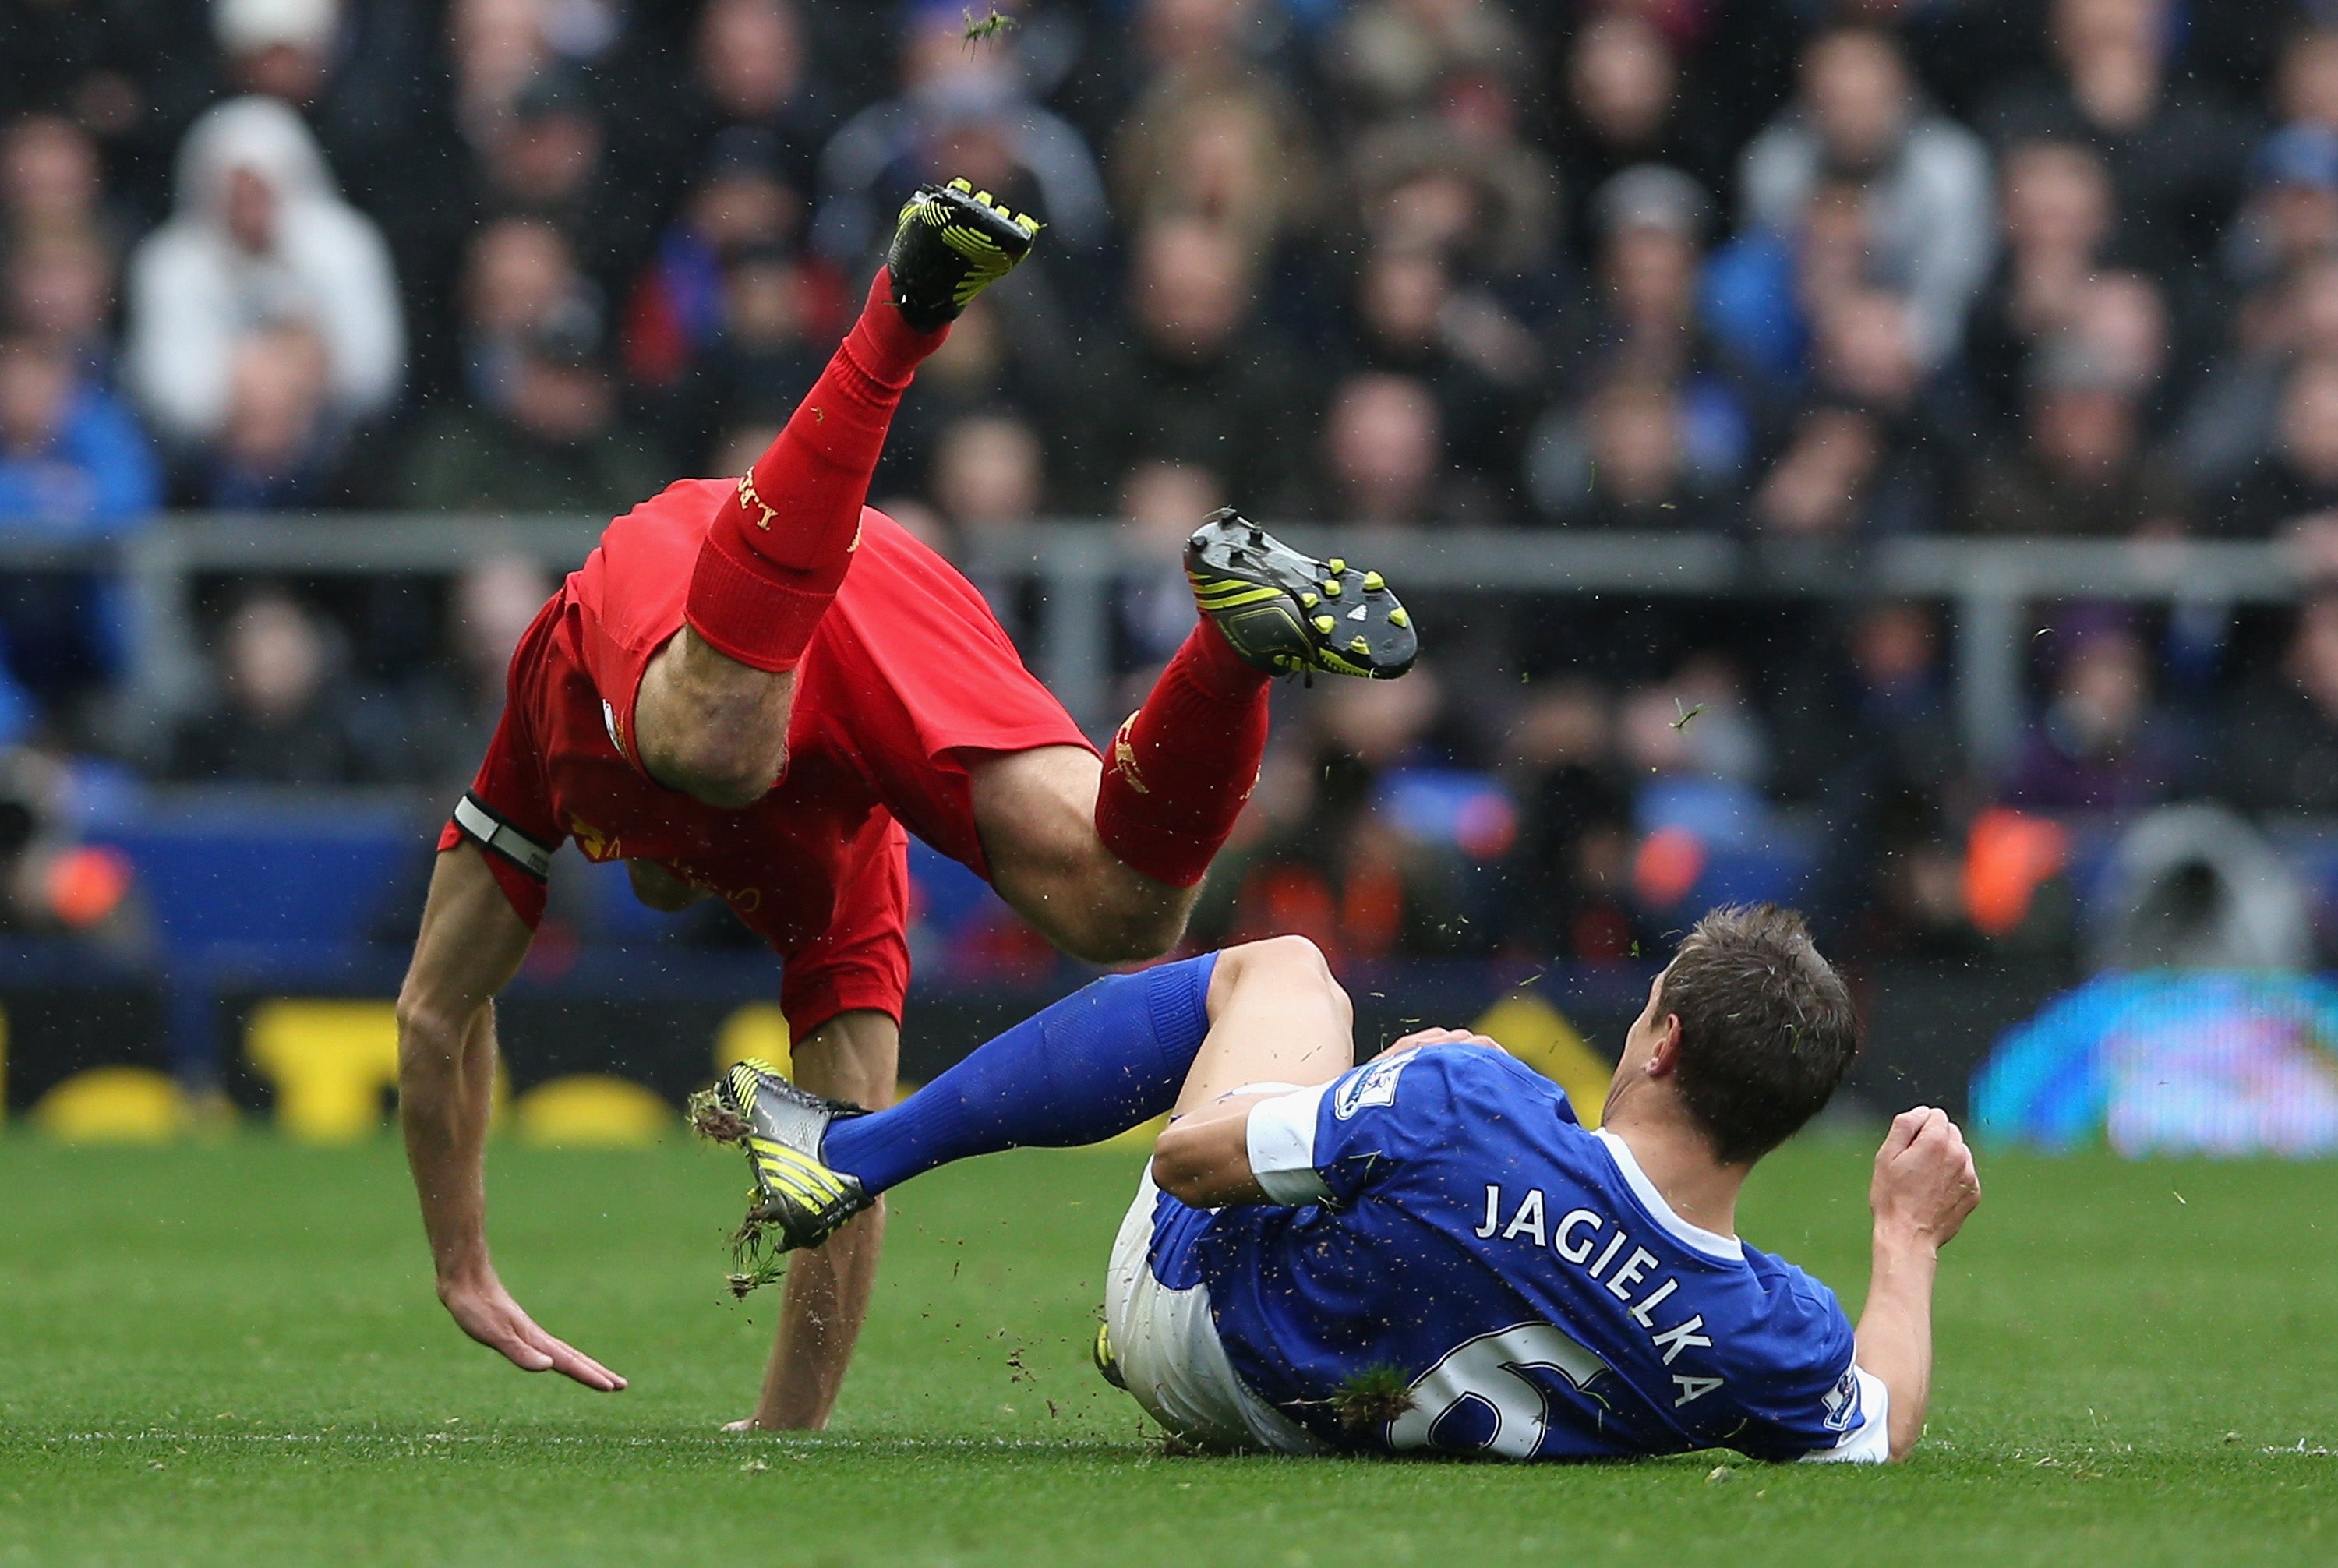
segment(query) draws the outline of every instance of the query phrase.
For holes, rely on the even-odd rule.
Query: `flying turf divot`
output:
[[[780,1254],[764,1251],[764,1226],[752,1213],[757,1192],[749,1191],[749,1214],[728,1240],[734,1260],[741,1269],[726,1276],[726,1283],[734,1298],[742,1300],[752,1291],[783,1278],[785,1271]],[[713,1088],[693,1093],[687,1102],[687,1116],[692,1130],[701,1137],[720,1145],[735,1147],[742,1144],[751,1129],[746,1120],[720,1102]]]

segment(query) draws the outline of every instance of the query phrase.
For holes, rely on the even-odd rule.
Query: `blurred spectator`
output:
[[[462,335],[467,391],[474,401],[491,404],[504,398],[522,339],[557,319],[594,310],[595,294],[580,272],[566,240],[555,226],[536,220],[513,218],[496,220],[480,229],[470,247],[464,280]]]
[[[769,133],[741,127],[718,137],[698,183],[635,285],[627,310],[624,332],[624,360],[629,375],[639,384],[653,389],[669,388],[710,352],[724,327],[727,266],[751,250],[761,256],[786,256],[803,218],[801,196],[777,177],[776,149]]]
[[[2257,308],[2242,313],[2226,351],[2209,366],[2183,411],[2170,446],[2186,481],[2204,495],[2227,490],[2275,446],[2284,395],[2294,367],[2301,361],[2338,358],[2338,255],[2316,260],[2300,268],[2281,290],[2265,292]]]
[[[2023,425],[2023,446],[1990,460],[1974,488],[1965,525],[1972,532],[2054,536],[2114,537],[2181,532],[2188,511],[2187,498],[2170,473],[2143,451],[2139,413],[2129,377],[2073,338],[2047,348],[2034,364]]]
[[[547,7],[538,0],[454,0],[446,7],[448,56],[457,115],[465,135],[476,146],[494,136],[499,122],[512,113],[522,93],[555,58],[545,24]]]
[[[1961,799],[1964,761],[1942,660],[1937,618],[1928,607],[1906,602],[1886,602],[1858,609],[1837,640],[1791,667],[1776,688],[1781,757],[1776,777],[1785,798],[1806,803],[1813,812],[1820,854],[1804,901],[1816,925],[1846,951],[1867,956],[1941,956],[1970,951],[1974,937],[1962,911],[1960,856],[1950,829],[1970,803]]]
[[[1355,0],[1326,45],[1329,74],[1351,93],[1359,118],[1375,122],[1442,106],[1449,110],[1456,87],[1461,84],[1506,88],[1525,72],[1528,43],[1517,22],[1497,0]]]
[[[895,202],[917,182],[947,171],[1047,221],[1054,244],[1075,253],[1091,250],[1105,240],[1109,213],[1094,156],[1076,129],[1027,99],[1017,68],[1020,45],[1011,33],[970,49],[965,35],[965,8],[950,0],[913,0],[901,7],[901,95],[862,110],[845,122],[820,154],[815,239],[822,253],[840,266],[852,266],[885,239]]]
[[[2298,266],[2338,249],[2338,129],[2304,123],[2278,132],[2259,148],[2251,166],[2251,182],[2245,201],[2225,233],[2222,250],[2225,270],[2233,282],[2246,287],[2281,280]]]
[[[393,704],[359,706],[360,717],[386,720],[365,725],[359,739],[373,776],[457,789],[467,784],[490,739],[504,705],[508,667],[518,642],[555,591],[555,583],[538,564],[523,557],[497,555],[473,563],[450,584],[445,654],[396,691]]]
[[[42,339],[22,336],[0,340],[0,533],[55,537],[115,536],[142,523],[162,500],[161,474],[151,448],[132,416],[63,349]]]
[[[1532,335],[1480,289],[1456,289],[1446,260],[1434,252],[1379,250],[1368,256],[1356,291],[1362,366],[1410,377],[1426,383],[1437,399],[1442,428],[1450,434],[1453,457],[1482,489],[1504,489],[1516,471],[1526,391],[1540,372],[1538,347]]]
[[[1748,229],[1781,235],[1800,233],[1812,195],[1822,179],[1858,181],[1869,251],[1865,282],[1905,300],[1917,363],[1928,370],[1955,357],[1962,342],[1966,312],[1988,275],[1996,243],[1988,158],[1978,137],[1921,104],[1898,47],[1885,33],[1853,26],[1821,33],[1804,49],[1801,93],[1796,107],[1748,144],[1741,162],[1744,221]]]
[[[1968,334],[1968,358],[1980,387],[2002,416],[2013,416],[2020,400],[2026,358],[2037,343],[2071,328],[2083,290],[2105,260],[2116,220],[2110,175],[2100,155],[2079,142],[2042,140],[2019,142],[2005,150],[2002,160],[2000,220],[2005,247],[1995,277],[1975,309]]]
[[[1158,462],[1139,465],[1124,480],[1120,503],[1129,544],[1146,563],[1120,585],[1120,615],[1123,641],[1146,691],[1160,663],[1175,652],[1194,627],[1192,592],[1183,564],[1183,549],[1190,534],[1225,501],[1221,483],[1210,471],[1188,466]]]
[[[339,0],[212,0],[212,26],[230,77],[243,93],[275,97],[297,107],[314,103],[326,83],[340,20]]]
[[[1557,172],[1549,157],[1512,137],[1476,138],[1444,120],[1395,121],[1361,136],[1350,161],[1359,195],[1361,226],[1380,244],[1397,251],[1433,251],[1446,255],[1462,277],[1501,281],[1515,291],[1548,270],[1557,220]]]
[[[2038,137],[2067,137],[2099,151],[2112,173],[2121,250],[2163,275],[2210,253],[2237,191],[2247,148],[2242,124],[2227,107],[2171,66],[2172,47],[2182,31],[2174,24],[2172,0],[2053,0],[2048,22],[2051,61],[2048,71],[2003,89],[1983,112],[1983,126],[2000,146]]]
[[[19,245],[38,238],[58,234],[110,236],[115,224],[105,208],[100,156],[92,137],[68,119],[56,114],[34,113],[23,116],[0,132],[0,244]]]
[[[1768,739],[1746,700],[1735,664],[1725,653],[1709,649],[1685,661],[1671,681],[1628,694],[1621,705],[1617,729],[1625,777],[1630,781],[1632,824],[1639,838],[1631,862],[1632,904],[1645,917],[1677,920],[1705,879],[1715,856],[1757,849],[1767,839],[1770,812],[1760,790],[1767,768]]]
[[[359,781],[359,757],[342,717],[348,706],[333,678],[333,655],[322,630],[309,612],[279,590],[264,589],[247,595],[223,627],[219,656],[224,699],[214,710],[185,721],[178,731],[170,763],[172,777],[187,781],[319,786]]]
[[[1629,909],[1627,880],[1629,821],[1628,798],[1615,779],[1612,705],[1605,692],[1588,683],[1567,682],[1531,697],[1511,730],[1511,767],[1523,806],[1520,838],[1506,869],[1504,944],[1537,956],[1568,956],[1589,961],[1622,960],[1644,936]]]
[[[171,152],[190,121],[215,92],[205,6],[194,5],[136,5],[19,0],[0,15],[6,47],[0,50],[0,113],[19,108],[39,110],[69,120],[96,140],[104,156],[109,188],[150,220],[164,207]]]
[[[2280,665],[2252,681],[2231,705],[2218,739],[2217,763],[2205,782],[2215,794],[2241,809],[2263,812],[2302,812],[2338,818],[2338,597],[2326,590],[2309,598],[2300,609]]]
[[[121,537],[143,524],[162,499],[160,465],[134,419],[69,352],[36,338],[0,338],[0,534],[34,540],[103,540]],[[25,694],[38,700],[68,730],[77,716],[71,707],[116,670],[124,616],[116,583],[95,576],[52,572],[18,576],[0,575],[0,626],[6,633],[6,668],[0,671],[0,739],[15,738],[34,720]]]
[[[1223,226],[1235,237],[1253,266],[1272,265],[1286,242],[1308,232],[1322,215],[1324,184],[1303,112],[1289,90],[1233,53],[1213,51],[1161,69],[1129,110],[1112,145],[1109,171],[1117,215],[1132,230],[1159,219],[1192,217]]]
[[[110,384],[113,356],[107,328],[113,300],[113,279],[111,256],[91,233],[63,230],[28,237],[11,249],[0,263],[0,328],[22,333],[64,356],[84,372]]]
[[[721,331],[687,381],[675,389],[663,429],[670,450],[698,456],[743,428],[760,429],[768,436],[783,424],[798,398],[812,385],[823,363],[816,336],[824,289],[808,277],[803,263],[774,249],[755,248],[735,257],[722,277]],[[888,439],[888,457],[899,456],[892,436]]]
[[[200,505],[228,510],[271,510],[327,505],[338,499],[336,469],[342,448],[342,433],[328,414],[328,351],[319,338],[301,326],[285,326],[249,334],[238,346],[231,380],[230,411],[226,428],[191,478],[190,489]]]
[[[1222,858],[1196,918],[1197,936],[1205,941],[1241,941],[1276,932],[1300,932],[1316,941],[1337,962],[1435,955],[1484,948],[1496,934],[1467,925],[1458,867],[1449,857],[1404,833],[1378,802],[1381,786],[1407,767],[1425,759],[1443,697],[1433,673],[1423,665],[1400,682],[1346,682],[1323,689],[1311,707],[1315,741],[1305,766],[1271,760],[1248,814],[1262,818],[1265,829]]]
[[[642,202],[619,190],[606,169],[603,108],[581,72],[554,64],[532,77],[476,144],[483,207],[493,214],[535,218],[557,227],[604,289],[614,289],[628,276],[648,242],[649,220]]]
[[[131,264],[127,377],[157,428],[170,442],[192,446],[216,440],[228,424],[237,345],[245,335],[270,327],[297,323],[315,333],[326,348],[329,412],[337,420],[352,421],[381,412],[397,393],[403,368],[403,337],[397,289],[382,239],[371,222],[341,201],[312,137],[293,111],[273,99],[243,98],[214,107],[191,130],[181,151],[178,201],[172,220],[142,243]]]
[[[599,325],[582,302],[572,301],[516,341],[506,380],[492,401],[477,407],[441,409],[418,427],[406,460],[405,504],[426,510],[606,515],[624,510],[658,490],[673,477],[645,440],[620,426],[615,387],[599,355]]]
[[[2275,448],[2244,475],[2211,515],[2218,532],[2232,537],[2264,540],[2297,519],[2338,509],[2338,358],[2316,358],[2297,366],[2288,377],[2280,405]]]
[[[1843,295],[1819,323],[1819,397],[1799,419],[1783,454],[1756,490],[1753,505],[1756,527],[1783,535],[1811,537],[1916,532],[1934,527],[1956,483],[1970,437],[1970,420],[1939,383],[1928,384],[1919,367],[1904,309],[1889,295],[1854,292]]]
[[[1045,494],[1044,462],[1039,440],[1027,424],[1010,416],[996,415],[964,418],[946,429],[938,444],[931,495],[943,514],[964,535],[1029,524],[1039,514]]]
[[[2059,635],[2048,700],[2015,760],[2001,794],[2007,804],[2052,810],[2124,812],[2166,801],[2176,785],[2179,750],[2168,720],[2154,709],[2152,672],[2142,640],[2120,620],[2085,616]]]
[[[1326,416],[1323,441],[1328,498],[1332,520],[1371,526],[1426,524],[1478,509],[1450,483],[1444,456],[1441,423],[1433,396],[1419,380],[1380,371],[1352,375],[1334,387]]]
[[[1593,362],[1592,377],[1620,369],[1670,382],[1713,368],[1713,354],[1697,313],[1701,241],[1711,207],[1703,189],[1678,171],[1654,164],[1629,168],[1600,188],[1592,205],[1593,230],[1597,244],[1596,323],[1579,333],[1581,352]]]
[[[1675,168],[1709,185],[1724,170],[1699,104],[1683,93],[1681,69],[1669,41],[1647,14],[1630,8],[1613,8],[1588,14],[1567,51],[1556,139],[1569,214],[1567,239],[1580,260],[1589,261],[1597,232],[1592,199],[1613,177],[1636,165],[1655,164]]]
[[[620,116],[611,124],[613,168],[625,186],[642,192],[655,211],[671,210],[685,179],[704,167],[715,145],[733,132],[752,131],[767,148],[768,175],[789,189],[800,208],[810,196],[814,157],[832,122],[835,84],[815,67],[801,7],[792,0],[708,0],[688,40],[687,76],[679,88],[660,93],[658,113]]]
[[[2317,125],[2338,132],[2338,31],[2324,22],[2309,23],[2291,34],[2281,53],[2273,93],[2278,117],[2286,124]]]
[[[1135,465],[1150,460],[1190,464],[1215,474],[1233,503],[1254,515],[1272,515],[1291,506],[1302,396],[1295,368],[1278,338],[1252,323],[1253,281],[1235,239],[1221,227],[1194,219],[1159,220],[1136,236],[1127,299],[1134,340],[1123,350],[1090,350],[1082,367],[1089,380],[1079,401],[1086,436],[1075,444],[1076,460],[1086,465],[1087,489],[1101,500]]]
[[[1566,527],[1665,532],[1712,527],[1716,521],[1708,505],[1725,475],[1698,468],[1689,411],[1673,386],[1650,378],[1621,376],[1601,389],[1573,418],[1546,425],[1530,460],[1528,481],[1537,510],[1547,520]]]
[[[1082,379],[1097,369],[1065,331],[1066,322],[1029,290],[1003,297],[987,291],[960,316],[944,344],[924,365],[890,427],[879,469],[879,481],[920,487],[930,476],[940,433],[963,418],[1005,413],[1028,420],[1045,446],[1047,469],[1059,482],[1068,475],[1088,485],[1085,505],[1108,511],[1111,498],[1095,488],[1108,481],[1099,460],[1079,451],[1086,426],[1078,405]],[[742,401],[760,400],[771,416],[782,415],[820,367],[807,357],[804,369],[793,377],[753,372],[754,393],[735,380]],[[822,339],[809,350],[824,357],[828,343]]]
[[[1679,172],[1651,165],[1626,170],[1603,188],[1594,207],[1602,237],[1597,314],[1576,336],[1584,362],[1569,380],[1590,382],[1594,396],[1579,405],[1561,402],[1546,412],[1528,437],[1525,469],[1528,494],[1540,515],[1573,525],[1691,528],[1714,525],[1704,505],[1729,492],[1749,456],[1759,417],[1747,379],[1706,333],[1697,313],[1698,236],[1707,206],[1703,191]]]

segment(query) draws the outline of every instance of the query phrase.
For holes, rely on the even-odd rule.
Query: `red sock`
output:
[[[1120,727],[1106,761],[1094,820],[1103,842],[1118,859],[1146,877],[1179,888],[1195,885],[1224,843],[1258,779],[1268,730],[1269,676],[1243,662],[1212,623],[1200,622],[1164,670],[1140,710]]]
[[[786,426],[721,507],[697,557],[686,603],[686,620],[698,635],[727,656],[758,669],[777,671],[794,668],[820,617],[840,586],[858,539],[868,487],[895,410],[918,364],[947,338],[948,328],[921,334],[910,328],[892,304],[889,275],[880,268],[859,320]]]

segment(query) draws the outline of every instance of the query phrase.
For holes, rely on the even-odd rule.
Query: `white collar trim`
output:
[[[1721,1235],[1696,1226],[1677,1214],[1646,1175],[1626,1142],[1619,1136],[1602,1127],[1592,1134],[1606,1150],[1636,1198],[1665,1230],[1685,1245],[1713,1257],[1725,1260],[1743,1261],[1744,1243],[1736,1237]]]

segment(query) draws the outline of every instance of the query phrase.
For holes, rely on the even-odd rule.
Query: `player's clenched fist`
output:
[[[1959,1128],[1942,1110],[1919,1106],[1896,1116],[1877,1155],[1870,1201],[1879,1233],[1936,1249],[1952,1238],[1980,1200],[1980,1188],[1972,1156]]]

